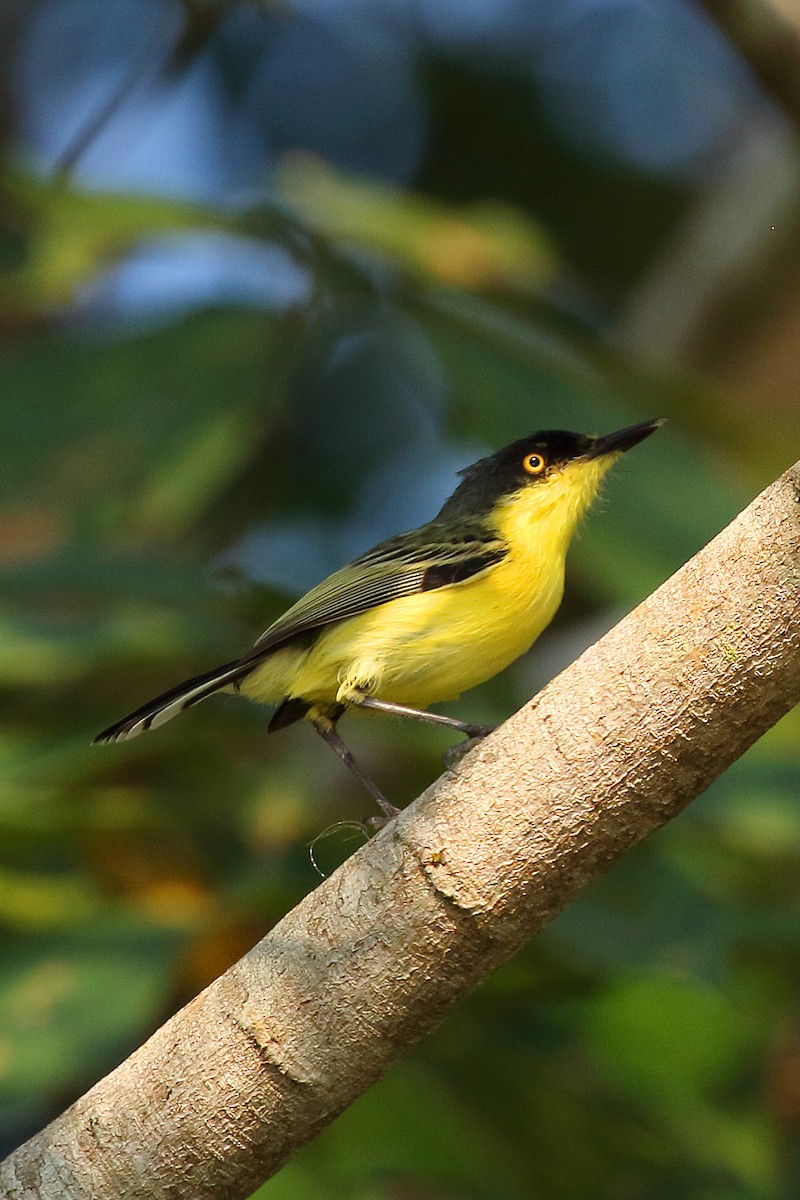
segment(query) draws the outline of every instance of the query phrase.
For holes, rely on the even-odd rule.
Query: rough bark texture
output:
[[[227,1199],[245,1196],[384,1072],[395,1059],[436,1025],[456,1000],[509,957],[615,857],[676,814],[800,699],[800,463],[768,489],[716,539],[461,764],[316,889],[243,959],[158,1031],[144,1046],[0,1167],[0,1194],[15,1200]]]

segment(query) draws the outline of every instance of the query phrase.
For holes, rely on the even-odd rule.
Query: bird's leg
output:
[[[348,701],[356,705],[393,715],[405,717],[431,724],[443,726],[464,734],[467,740],[462,744],[451,747],[445,752],[444,761],[448,770],[466,753],[497,727],[472,724],[450,716],[430,712],[403,705],[380,700],[368,695],[352,693],[348,697]]]
[[[415,719],[422,722],[452,728],[470,738],[482,738],[494,731],[495,727],[468,723],[457,718],[380,700],[374,697],[366,695],[348,694],[347,701],[361,707],[373,709],[387,714]]]
[[[316,731],[336,753],[347,767],[374,799],[384,814],[383,818],[372,818],[366,823],[375,828],[379,828],[397,815],[400,810],[390,803],[377,786],[360,766],[336,730],[334,721],[321,713],[315,713],[314,717],[309,717]]]

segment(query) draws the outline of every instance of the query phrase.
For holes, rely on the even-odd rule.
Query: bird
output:
[[[373,822],[385,823],[399,811],[360,765],[338,732],[337,723],[347,710],[369,710],[444,726],[468,739],[452,749],[457,752],[489,734],[493,729],[429,710],[428,705],[452,699],[498,673],[527,650],[552,620],[563,597],[566,553],[578,523],[594,499],[607,471],[622,454],[655,432],[665,421],[655,418],[600,437],[548,428],[518,439],[461,470],[461,481],[436,515],[421,527],[389,538],[322,580],[272,623],[244,655],[170,688],[98,734],[94,743],[124,742],[160,725],[218,692],[239,692],[252,700],[276,706],[266,729],[271,733],[306,718],[368,791],[384,815]]]

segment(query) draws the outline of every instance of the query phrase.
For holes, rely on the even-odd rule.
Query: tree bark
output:
[[[769,488],[700,553],[487,740],[318,887],[246,956],[161,1028],[144,1046],[0,1166],[0,1193],[11,1200],[177,1200],[228,1200],[246,1196],[379,1077],[403,1052],[437,1025],[456,1001],[508,958],[618,855],[679,812],[800,699],[800,468],[799,463]]]

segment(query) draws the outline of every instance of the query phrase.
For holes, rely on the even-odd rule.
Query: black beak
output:
[[[634,425],[604,436],[596,438],[584,457],[590,460],[611,453],[620,453],[628,450],[649,436],[665,423],[665,419],[661,418]]]

